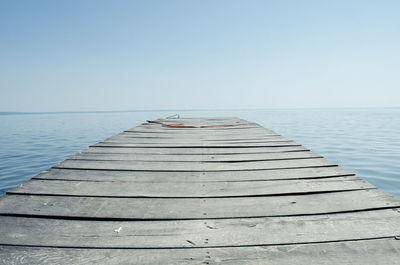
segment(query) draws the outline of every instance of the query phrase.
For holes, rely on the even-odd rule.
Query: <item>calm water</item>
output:
[[[32,114],[14,115],[0,115],[0,190],[3,192],[24,182],[40,172],[63,160],[87,146],[105,139],[124,130],[138,125],[146,120],[169,116],[178,113],[182,116],[192,117],[205,116],[235,116],[259,123],[263,126],[298,142],[344,167],[351,170],[378,187],[400,198],[400,107],[390,109],[350,109],[262,110],[220,111],[173,111],[86,113]]]

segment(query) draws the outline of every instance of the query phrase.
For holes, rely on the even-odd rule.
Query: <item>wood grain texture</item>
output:
[[[100,182],[105,181],[112,182],[128,182],[168,182],[172,183],[201,182],[227,182],[250,181],[266,181],[283,180],[302,179],[325,178],[329,178],[354,175],[355,174],[341,167],[335,166],[329,166],[327,167],[293,168],[289,169],[280,169],[237,171],[192,172],[149,171],[124,171],[94,170],[66,169],[52,168],[34,177],[34,179],[69,180],[93,181]]]
[[[203,141],[217,142],[222,141],[243,141],[252,140],[275,139],[281,139],[279,138],[287,139],[282,136],[277,134],[260,134],[256,135],[250,134],[230,135],[220,135],[222,136],[215,135],[211,135],[207,134],[201,135],[185,134],[181,133],[183,134],[179,134],[179,140],[186,141],[188,140]],[[106,139],[118,138],[125,139],[123,138],[132,139],[143,139],[143,140],[147,139],[174,140],[178,140],[175,135],[167,134],[161,133],[163,134],[156,134],[154,133],[150,135],[148,134],[136,133],[128,132],[124,132]]]
[[[146,221],[142,222],[128,221],[89,221],[17,217],[1,216],[0,221],[0,244],[7,244],[37,246],[78,247],[127,248],[177,248],[266,245],[310,243],[389,237],[394,237],[400,233],[400,211],[385,210],[330,215],[261,218],[225,219],[166,221]]]
[[[225,155],[238,154],[253,154],[276,153],[282,152],[303,151],[308,151],[308,149],[300,145],[290,146],[266,147],[224,148],[189,148],[147,147],[129,147],[131,148],[123,147],[109,147],[99,146],[95,145],[82,150],[82,152],[88,153],[91,152],[111,153],[144,154],[161,154],[184,155],[212,155],[221,154]]]
[[[214,182],[176,183],[156,182],[152,183],[140,182],[97,182],[77,181],[47,180],[33,180],[7,193],[11,194],[73,195],[76,196],[97,196],[126,197],[179,198],[190,198],[194,197],[198,198],[221,197],[258,196],[275,195],[324,192],[375,188],[374,186],[359,178],[350,176],[351,177],[343,177],[323,179],[291,180],[293,181],[280,180],[265,182]]]
[[[231,139],[222,138],[214,140],[209,140],[193,138],[186,138],[188,139],[182,138],[178,139],[174,138],[166,138],[168,139],[160,138],[153,138],[149,139],[145,138],[135,138],[123,136],[115,136],[107,139],[103,142],[109,143],[114,142],[119,142],[123,141],[124,143],[153,144],[172,144],[170,143],[178,144],[182,144],[189,145],[194,143],[199,144],[217,144],[221,145],[226,144],[236,144],[257,143],[280,142],[289,142],[289,140],[283,137],[264,138],[252,139],[231,140]]]
[[[173,171],[175,172],[180,171],[191,172],[222,171],[232,171],[259,170],[285,168],[300,168],[309,167],[332,166],[337,165],[323,158],[309,158],[303,159],[265,161],[229,163],[194,162],[164,162],[142,161],[101,161],[79,160],[66,160],[54,166],[57,168],[84,169],[122,170],[139,171]]]
[[[374,189],[343,192],[336,192],[313,194],[261,197],[212,198],[197,199],[139,198],[135,199],[125,198],[93,198],[89,197],[10,195],[0,201],[0,214],[7,215],[25,215],[46,217],[104,219],[145,220],[154,219],[158,220],[185,219],[226,218],[265,217],[299,215],[325,214],[332,213],[381,209],[391,207],[400,207],[400,202],[391,196],[381,191]]]
[[[163,144],[159,143],[131,143],[123,141],[119,142],[103,142],[93,145],[97,147],[131,147],[156,148],[160,147],[175,148],[241,148],[245,147],[249,148],[254,147],[275,147],[296,146],[300,145],[292,141],[279,141],[260,143],[226,143],[222,144],[218,143],[167,143]]]
[[[322,265],[341,264],[370,265],[392,265],[397,263],[400,251],[400,240],[390,238],[382,239],[315,244],[304,244],[273,246],[239,247],[209,248],[163,249],[93,249],[59,248],[0,246],[0,263],[10,265],[29,265],[33,264],[52,265],[56,264],[61,265],[107,264],[109,265],[132,264],[155,265],[176,264],[210,264],[241,265],[245,264],[254,265],[266,264],[273,265],[291,264],[302,265],[318,264]]]
[[[321,158],[321,156],[315,153],[308,151],[302,152],[287,152],[277,153],[255,154],[243,154],[221,155],[166,155],[159,155],[153,154],[149,155],[141,154],[131,154],[109,153],[79,153],[71,157],[70,159],[81,160],[97,160],[108,161],[117,160],[140,161],[156,161],[160,162],[165,161],[174,162],[233,162],[256,161],[279,160],[314,158]]]

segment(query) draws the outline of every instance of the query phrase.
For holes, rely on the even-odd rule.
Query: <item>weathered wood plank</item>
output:
[[[141,130],[146,131],[172,131],[176,132],[177,130],[182,131],[190,132],[193,131],[197,133],[198,132],[226,132],[243,131],[266,132],[270,132],[270,130],[264,128],[258,125],[247,125],[233,126],[229,126],[223,127],[225,126],[217,127],[205,127],[201,128],[202,125],[192,125],[195,127],[189,127],[190,125],[186,127],[175,127],[163,126],[159,124],[147,125],[142,124],[142,125],[136,127],[130,130],[135,131]],[[177,124],[179,123],[175,123],[173,124]]]
[[[236,134],[237,135],[243,135],[247,133],[256,134],[264,134],[262,135],[271,134],[277,134],[270,130],[260,127],[240,127],[225,128],[217,129],[195,128],[168,128],[155,125],[151,126],[139,126],[125,131],[125,132],[144,133],[164,133],[171,134],[192,133],[195,135],[203,135],[207,134],[220,135],[224,135],[228,134],[232,135]]]
[[[179,134],[179,139],[176,134],[161,133],[159,134],[154,133],[150,134],[135,133],[129,132],[124,132],[108,138],[109,139],[115,139],[138,140],[153,139],[166,140],[168,139],[173,140],[190,141],[188,140],[199,141],[234,141],[266,140],[283,139],[288,139],[278,134],[256,134],[258,135],[250,134],[226,134],[222,135],[216,134],[198,134],[198,135],[190,133],[186,134],[185,133]]]
[[[275,265],[289,264],[304,265],[317,264],[321,265],[342,264],[367,265],[392,265],[397,263],[400,252],[400,241],[392,238],[382,239],[314,244],[304,244],[273,246],[239,247],[211,248],[162,249],[90,249],[29,247],[9,246],[0,246],[0,260],[9,265],[29,265],[33,264],[52,265],[56,264],[61,265],[106,264],[110,265],[131,264],[155,265],[176,264],[218,264],[241,265],[245,264],[254,265],[264,264]]]
[[[323,158],[309,158],[303,159],[266,161],[227,163],[219,162],[221,163],[203,162],[165,162],[143,161],[101,161],[79,160],[66,160],[54,166],[57,168],[86,169],[122,170],[161,171],[184,171],[193,172],[197,171],[201,172],[210,171],[223,171],[246,170],[261,170],[266,169],[289,168],[314,167],[325,166],[334,166],[337,165]]]
[[[209,133],[205,132],[201,133],[187,132],[179,132],[181,133],[173,132],[168,132],[146,131],[125,131],[120,134],[124,136],[139,137],[173,138],[177,137],[185,139],[189,138],[200,139],[221,139],[225,138],[225,139],[248,138],[266,138],[279,137],[280,135],[275,133],[269,132],[271,133],[265,132],[258,132],[254,133],[254,132],[249,133],[245,132],[217,133]]]
[[[351,176],[355,174],[341,167],[333,166],[327,167],[301,168],[249,171],[228,171],[206,172],[181,172],[139,171],[115,171],[93,170],[87,170],[61,169],[53,168],[34,177],[34,179],[51,179],[92,181],[120,181],[125,182],[129,181],[136,182],[183,182],[222,182],[253,181],[259,181],[301,179],[324,178],[347,176]]]
[[[83,152],[122,153],[152,154],[162,154],[185,155],[189,155],[193,154],[200,155],[206,155],[223,154],[227,155],[232,154],[251,154],[274,153],[284,152],[301,151],[306,151],[309,149],[299,145],[294,146],[267,147],[229,148],[177,148],[147,147],[143,148],[139,147],[133,147],[129,148],[123,147],[110,147],[92,146],[87,148],[81,151]]]
[[[216,124],[204,124],[194,123],[190,124],[183,122],[163,122],[151,121],[142,124],[134,128],[135,129],[139,128],[143,129],[158,130],[194,130],[199,131],[206,130],[210,131],[227,130],[250,129],[258,129],[263,127],[256,124],[233,124],[230,122],[224,124],[220,123]]]
[[[314,158],[321,158],[321,156],[315,153],[308,151],[303,152],[288,152],[278,153],[256,154],[244,154],[218,155],[179,155],[181,156],[173,155],[159,155],[153,154],[149,155],[141,154],[130,154],[108,153],[91,153],[81,152],[69,158],[69,159],[82,160],[118,160],[141,161],[156,161],[197,162],[234,162],[249,161],[282,160],[291,159]]]
[[[331,215],[261,218],[166,221],[88,221],[53,219],[15,217],[1,216],[0,221],[0,244],[7,244],[40,246],[79,247],[150,248],[203,247],[238,246],[247,246],[277,244],[309,243],[389,237],[398,236],[400,224],[399,211],[386,210],[351,213]]]
[[[135,220],[139,219],[150,220],[173,219],[177,220],[186,219],[265,217],[322,214],[379,209],[391,207],[400,207],[400,201],[378,189],[354,191],[271,197],[252,197],[189,199],[119,198],[102,198],[55,196],[7,195],[0,200],[0,215],[25,215],[45,217],[58,217],[113,219]]]
[[[141,134],[152,135],[152,136],[157,135],[165,135],[163,136],[173,135],[177,136],[180,135],[191,134],[195,139],[199,136],[209,136],[218,137],[227,136],[229,137],[236,136],[234,137],[247,135],[260,136],[268,136],[275,135],[277,133],[263,129],[243,129],[229,130],[230,131],[225,130],[221,131],[213,130],[191,129],[149,129],[138,127],[132,130],[127,130],[123,133]]]
[[[278,138],[276,137],[272,139],[263,139],[241,140],[229,140],[211,141],[207,141],[199,139],[175,139],[177,138],[171,139],[143,139],[123,137],[110,137],[101,143],[119,143],[123,142],[129,144],[158,144],[162,145],[167,144],[174,144],[178,146],[183,145],[193,145],[191,144],[200,145],[219,145],[223,146],[227,144],[239,144],[237,145],[246,144],[260,144],[280,142],[294,142],[283,137]]]
[[[99,182],[77,181],[45,180],[32,180],[8,192],[8,194],[27,194],[93,196],[130,197],[164,197],[189,198],[196,197],[200,198],[215,197],[259,196],[272,195],[294,194],[335,191],[375,188],[374,186],[363,180],[357,177],[351,176],[349,177],[343,177],[323,179],[312,179],[285,181],[287,180],[281,180],[265,182],[214,182],[172,183],[158,182],[154,183],[136,182]]]
[[[200,135],[196,136],[191,134],[180,134],[178,139],[187,140],[193,139],[191,140],[214,141],[234,141],[253,140],[276,139],[283,138],[287,139],[282,136],[277,134],[265,135],[255,135],[251,134],[239,135],[224,135],[218,136],[206,134],[207,135]],[[151,134],[152,135],[147,134],[143,134],[137,133],[138,134],[130,133],[126,133],[124,132],[109,138],[118,138],[116,137],[131,139],[161,139],[165,140],[169,139],[173,140],[178,138],[174,135],[164,134],[157,134],[159,135]]]
[[[223,144],[213,143],[167,143],[163,144],[159,143],[131,143],[122,141],[120,142],[101,142],[92,146],[115,147],[158,147],[181,148],[232,148],[255,147],[269,147],[292,146],[297,146],[300,145],[293,141],[279,141],[260,143],[225,143]]]

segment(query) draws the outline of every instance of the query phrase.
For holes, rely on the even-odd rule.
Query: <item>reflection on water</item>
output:
[[[0,115],[0,190],[8,190],[28,180],[35,175],[68,157],[87,146],[105,139],[124,130],[135,126],[149,119],[169,116],[178,112],[183,116],[192,117],[209,116],[235,116],[255,122],[280,134],[296,141],[357,174],[371,183],[400,198],[400,109],[395,107],[390,109],[298,109],[262,110],[210,111],[172,111],[76,113],[38,114],[10,115]]]

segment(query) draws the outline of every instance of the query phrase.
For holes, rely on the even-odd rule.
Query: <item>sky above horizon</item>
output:
[[[84,0],[54,1],[2,0],[0,4],[0,111],[86,111],[152,109],[213,109],[333,107],[400,107],[400,1],[353,1],[289,1],[223,0],[185,1],[94,1]]]

